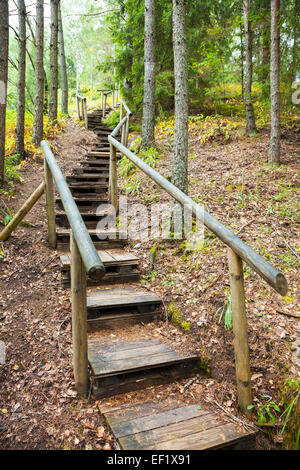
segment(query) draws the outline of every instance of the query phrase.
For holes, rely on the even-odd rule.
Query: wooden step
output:
[[[199,359],[197,356],[187,356],[181,355],[164,342],[152,339],[137,341],[112,341],[108,344],[103,344],[103,337],[98,337],[94,334],[88,338],[88,356],[93,376],[93,393],[98,397],[103,397],[110,396],[147,387],[151,385],[156,385],[173,381],[180,378],[187,377],[199,370],[197,366]]]
[[[106,158],[101,159],[101,158],[95,159],[97,158],[93,159],[91,156],[89,159],[83,162],[81,162],[81,167],[79,167],[75,170],[81,170],[79,169],[84,168],[92,166],[97,167],[97,169],[108,171],[109,165],[109,160]]]
[[[101,204],[109,203],[109,200],[106,194],[102,195],[95,195],[92,197],[74,197],[73,195],[74,200],[79,208],[89,209],[94,208]],[[57,197],[55,201],[60,209],[63,209],[63,205],[61,200],[62,199]]]
[[[97,227],[98,222],[102,219],[107,216],[108,212],[108,209],[99,211],[97,214],[94,212],[90,212],[88,213],[83,210],[80,210],[81,215],[83,220],[85,224],[88,229],[94,229],[94,231]],[[61,227],[69,228],[69,222],[67,217],[65,213],[61,212],[57,213],[56,212],[55,220],[56,224]]]
[[[88,292],[87,301],[89,330],[100,328],[118,328],[131,325],[138,322],[146,322],[153,321],[160,312],[161,300],[158,296],[139,287],[126,286],[122,285],[122,287],[114,287],[107,289],[99,289]]]
[[[187,405],[184,401],[167,401],[158,402],[144,402],[124,404],[119,408],[114,408],[100,404],[100,409],[117,442],[119,448],[123,450],[145,450],[149,449],[158,450],[214,450],[218,449],[237,450],[253,450],[255,446],[255,439],[257,432],[253,430],[247,431],[237,424],[230,422],[225,418],[221,417],[211,410],[205,409],[197,403]]]
[[[109,175],[108,166],[103,168],[102,166],[97,167],[94,163],[94,166],[90,165],[86,165],[75,169],[73,174],[70,178],[71,182],[73,177],[77,179],[77,180],[81,178],[89,178],[92,176],[96,178],[96,177],[100,179],[109,179]]]
[[[103,285],[111,283],[118,283],[135,282],[139,280],[140,276],[138,269],[138,258],[130,253],[126,253],[117,249],[113,249],[111,250],[99,250],[98,253],[106,269],[104,277],[99,280],[94,280],[87,277],[87,285],[92,286]],[[70,285],[70,253],[66,253],[60,256],[60,268],[61,268],[63,284],[66,286]],[[104,304],[102,305],[100,301],[104,302],[103,298],[101,296],[103,291],[95,291],[93,295],[95,300],[94,313],[93,319],[100,315],[96,312],[101,310],[101,304],[104,309]],[[104,291],[107,299],[107,291]],[[111,295],[116,293],[111,291]],[[99,301],[97,305],[98,296],[99,297]]]
[[[103,184],[104,180],[108,179],[109,175],[109,171],[104,171],[99,174],[100,173],[91,173],[86,175],[82,174],[82,169],[78,169],[76,170],[81,170],[80,172],[66,177],[66,181],[71,184],[88,183],[96,184],[97,183]]]
[[[95,230],[88,229],[88,231],[96,249],[103,250],[116,248],[120,248],[127,243],[127,239],[123,238],[125,234],[116,233],[109,231],[102,232]],[[64,251],[69,251],[70,229],[56,229],[57,243],[57,249]],[[102,239],[98,237],[102,237],[106,237]]]

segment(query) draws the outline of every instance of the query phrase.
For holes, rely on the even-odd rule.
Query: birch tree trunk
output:
[[[188,154],[188,81],[187,58],[186,31],[185,20],[186,4],[186,0],[172,0],[173,10],[173,37],[174,59],[175,95],[175,119],[174,142],[174,155],[172,173],[172,182],[181,190],[186,193],[188,192],[187,158]]]
[[[21,156],[24,156],[25,152],[24,143],[25,112],[25,92],[26,70],[26,9],[24,0],[18,0],[18,20],[19,24],[18,47],[18,87],[17,110],[16,136],[15,141],[15,152]]]
[[[271,0],[271,51],[270,74],[271,108],[271,128],[270,139],[269,164],[271,165],[280,163],[280,140],[281,136],[280,121],[280,27],[279,23],[280,15],[280,0]]]
[[[51,14],[51,26],[50,49],[50,81],[49,104],[49,117],[51,122],[54,123],[57,121],[57,112],[58,100],[57,96],[58,90],[58,12],[59,0],[50,0]]]
[[[245,33],[245,72],[244,95],[244,100],[246,117],[247,125],[247,131],[249,135],[254,135],[257,131],[255,121],[254,109],[252,102],[252,36],[250,16],[250,9],[251,5],[250,0],[244,0],[243,3],[244,25]]]
[[[68,82],[67,75],[66,62],[64,44],[63,29],[61,11],[60,5],[59,4],[58,15],[58,35],[59,47],[60,61],[61,83],[62,96],[61,99],[61,110],[63,114],[68,115]]]
[[[142,133],[142,148],[149,148],[155,144],[155,64],[155,0],[145,0],[145,26],[144,49],[144,93],[143,110]]]
[[[9,34],[8,4],[8,0],[0,0],[0,187],[3,187],[4,181],[4,171],[5,149],[5,137],[6,115],[7,89],[8,69],[8,56]]]
[[[34,114],[33,137],[33,141],[36,146],[38,146],[43,138],[43,119],[44,97],[44,68],[43,64],[44,44],[44,4],[43,0],[37,0],[36,7],[36,29],[35,42],[36,46],[35,55],[35,93]]]

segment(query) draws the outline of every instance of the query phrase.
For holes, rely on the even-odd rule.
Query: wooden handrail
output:
[[[41,145],[47,164],[56,184],[57,189],[59,193],[71,228],[86,270],[87,274],[94,279],[100,279],[105,273],[105,268],[97,252],[88,232],[81,215],[75,202],[72,195],[52,152],[47,141],[42,141]]]
[[[122,107],[130,112],[129,108],[121,101],[120,123],[108,137],[110,145],[110,162],[109,189],[112,203],[117,213],[118,207],[118,196],[116,162],[116,149],[125,156],[171,196],[182,205],[190,207],[194,216],[203,221],[203,224],[228,246],[228,258],[230,278],[232,322],[234,335],[235,365],[239,407],[246,413],[252,401],[251,394],[250,352],[249,354],[247,323],[242,259],[253,269],[274,289],[283,296],[287,294],[288,286],[285,276],[225,226],[206,211],[192,199],[148,165],[125,146],[123,137],[120,142],[115,138],[117,130],[122,127],[122,136],[125,125],[128,133],[129,113],[122,119]]]
[[[204,225],[216,235],[221,240],[236,253],[265,280],[273,288],[282,295],[286,295],[287,291],[287,282],[285,276],[281,273],[273,266],[220,222],[207,212],[198,204],[161,175],[113,137],[112,134],[108,137],[109,142],[115,147],[139,168],[152,179],[171,196],[183,205],[187,205],[191,206],[194,215],[199,216],[202,214]]]

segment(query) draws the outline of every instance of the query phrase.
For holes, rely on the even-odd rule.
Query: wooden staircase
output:
[[[99,399],[129,392],[151,386],[165,384],[200,373],[199,366],[200,358],[196,355],[186,355],[176,349],[168,338],[157,339],[146,334],[138,335],[136,326],[155,321],[161,314],[162,301],[157,295],[142,288],[139,284],[138,258],[129,252],[124,234],[118,232],[114,238],[112,232],[102,231],[100,240],[97,225],[107,213],[108,207],[109,149],[107,137],[112,131],[102,123],[102,110],[95,110],[88,114],[88,127],[98,135],[98,142],[88,153],[85,160],[66,179],[75,201],[106,270],[104,277],[99,282],[87,277],[87,287],[88,358],[91,374],[92,393]],[[226,422],[210,411],[199,410],[196,404],[187,406],[183,403],[150,403],[145,401],[138,404],[129,404],[118,409],[102,406],[101,410],[116,439],[119,449],[177,449],[252,448],[256,432],[242,430],[235,424]],[[69,224],[60,199],[56,198],[58,211],[56,215],[57,232],[57,249],[62,251],[60,262],[63,286],[70,287],[70,255],[69,251],[70,231]],[[118,337],[118,331],[126,330],[126,341],[123,336]],[[113,341],[111,335],[111,329],[115,332]],[[97,209],[101,204],[101,210]]]

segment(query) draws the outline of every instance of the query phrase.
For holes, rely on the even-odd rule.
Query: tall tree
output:
[[[271,131],[270,138],[269,161],[271,165],[280,163],[280,140],[281,136],[280,119],[280,22],[280,0],[271,0],[271,49],[270,72],[271,111]]]
[[[250,0],[243,0],[244,27],[245,31],[245,67],[244,100],[246,116],[247,126],[247,131],[249,135],[255,134],[257,130],[256,128],[254,110],[252,102],[252,69],[253,71],[252,62],[252,36],[250,16],[250,9],[251,5]]]
[[[59,3],[58,16],[58,35],[59,47],[60,61],[61,83],[61,89],[62,93],[61,100],[61,110],[63,114],[68,115],[68,81],[67,74],[66,61],[64,43],[63,26],[62,21],[61,8]]]
[[[17,111],[16,137],[15,146],[15,152],[23,157],[25,153],[24,140],[25,114],[25,93],[26,71],[26,9],[24,0],[18,0],[18,20],[19,24],[18,45],[18,88]]]
[[[58,89],[58,14],[59,0],[50,0],[51,14],[51,24],[50,47],[50,82],[49,105],[49,117],[51,122],[54,123],[57,121]]]
[[[154,133],[155,129],[155,0],[145,0],[145,23],[144,46],[144,92],[143,109],[142,132],[142,147],[147,148],[151,147],[155,142],[155,137]]]
[[[44,51],[43,53],[44,45],[44,4],[43,0],[37,0],[36,7],[36,24],[35,47],[36,50],[35,55],[35,95],[34,114],[33,137],[33,141],[35,145],[39,145],[43,137],[43,117],[44,95],[44,72],[43,59]]]
[[[188,192],[187,158],[188,156],[188,78],[187,55],[186,32],[186,25],[185,21],[186,15],[186,0],[172,0],[173,10],[172,16],[173,22],[173,38],[174,60],[175,97],[175,118],[174,141],[174,155],[172,173],[172,181],[179,189],[186,193]]]
[[[0,0],[0,187],[3,187],[4,181],[4,172],[5,150],[5,138],[6,116],[7,86],[8,74],[8,57],[9,35],[8,0]]]

